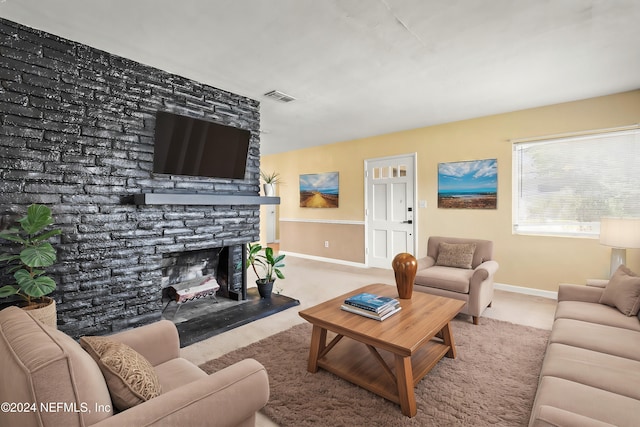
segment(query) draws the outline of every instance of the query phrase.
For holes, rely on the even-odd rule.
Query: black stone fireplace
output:
[[[260,115],[257,101],[9,21],[0,18],[0,46],[2,53],[0,82],[0,217],[21,215],[29,204],[40,203],[51,207],[56,227],[63,229],[54,245],[58,252],[58,262],[52,272],[58,286],[53,295],[57,302],[58,328],[74,337],[92,334],[101,335],[159,320],[162,312],[163,265],[166,254],[228,248],[226,292],[231,298],[245,298],[244,269],[235,268],[243,254],[242,245],[259,239]],[[221,179],[153,174],[154,132],[157,111],[166,111],[208,120],[250,131],[250,140],[245,179]]]

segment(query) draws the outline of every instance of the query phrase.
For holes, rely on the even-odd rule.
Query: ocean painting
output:
[[[438,163],[438,208],[471,209],[497,209],[497,159],[442,163]]]
[[[309,174],[300,175],[299,184],[300,182],[300,207],[317,208],[338,208],[339,194],[339,172],[329,172],[331,173]]]

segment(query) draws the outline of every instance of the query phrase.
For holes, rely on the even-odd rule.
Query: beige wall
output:
[[[282,219],[314,220],[314,239],[325,240],[318,228],[322,221],[364,221],[364,160],[372,158],[417,152],[417,200],[427,200],[427,208],[416,209],[418,225],[418,256],[426,255],[426,241],[429,235],[440,235],[492,239],[495,243],[495,256],[501,265],[496,277],[496,282],[545,290],[556,290],[559,282],[583,283],[587,278],[605,278],[608,274],[610,249],[600,245],[597,239],[513,235],[511,231],[512,199],[512,164],[510,139],[621,126],[640,123],[640,90],[624,93],[416,129],[261,157],[262,169],[280,171],[285,183],[278,188],[282,201],[278,213]],[[437,208],[437,163],[491,158],[498,159],[498,210],[457,210]],[[300,174],[327,172],[340,172],[340,207],[336,209],[312,209],[299,207],[298,178]],[[300,240],[310,238],[302,229],[281,241],[281,249],[286,251],[290,247],[300,247]],[[364,251],[364,242],[354,242],[352,236],[345,235],[343,241],[335,242],[351,251]],[[640,273],[640,250],[627,250],[627,265]]]
[[[345,223],[332,223],[312,221],[308,222],[300,221],[282,221],[280,231],[281,249],[293,253],[309,255],[324,258],[331,258],[349,263],[364,264],[365,258],[363,250],[365,235],[365,228],[363,224]],[[324,247],[326,242],[328,247]]]

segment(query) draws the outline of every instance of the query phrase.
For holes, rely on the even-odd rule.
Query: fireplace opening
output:
[[[243,273],[243,269],[238,268],[242,261],[242,246],[227,246],[216,248],[168,253],[163,255],[161,267],[162,277],[161,282],[163,309],[163,318],[179,323],[205,316],[241,303],[246,300],[246,287]],[[186,298],[178,298],[176,293],[184,293]]]
[[[226,251],[228,259],[228,247],[201,250],[169,253],[164,254],[161,266],[162,274],[161,286],[163,290],[163,295],[168,287],[174,287],[179,288],[181,283],[187,282],[202,277],[210,276],[218,280],[222,288],[222,283],[227,283],[228,275],[223,262],[221,268],[218,269],[221,253]]]

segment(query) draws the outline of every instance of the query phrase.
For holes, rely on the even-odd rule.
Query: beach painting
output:
[[[307,174],[302,174],[299,179],[300,189],[300,207],[315,208],[338,208],[339,196],[339,172],[329,172],[331,173]]]
[[[497,209],[497,159],[482,160],[442,163],[438,163],[438,208],[471,209]]]

